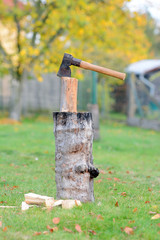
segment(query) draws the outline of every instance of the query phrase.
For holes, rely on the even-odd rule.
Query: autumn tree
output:
[[[101,65],[114,68],[120,71],[128,63],[148,57],[149,42],[146,37],[144,30],[146,22],[145,15],[131,14],[128,9],[124,7],[124,0],[79,0],[75,1],[71,0],[45,0],[30,0],[21,2],[20,0],[0,0],[0,27],[2,30],[0,36],[0,71],[5,74],[8,73],[12,76],[12,95],[10,117],[16,119],[20,119],[21,109],[21,91],[23,79],[27,77],[28,73],[32,72],[36,75],[38,80],[42,81],[41,73],[57,71],[64,51],[72,54],[76,57],[86,59]],[[74,67],[75,74],[81,79],[80,71],[76,71]]]

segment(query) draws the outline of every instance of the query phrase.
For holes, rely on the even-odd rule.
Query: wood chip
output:
[[[80,201],[78,200],[64,200],[62,203],[62,208],[65,209],[70,209],[76,206],[81,206],[82,205]]]

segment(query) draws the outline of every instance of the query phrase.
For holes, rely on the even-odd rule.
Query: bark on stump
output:
[[[57,199],[75,199],[79,200],[83,202],[94,201],[93,178],[99,175],[99,171],[93,165],[92,149],[93,137],[93,130],[92,117],[91,113],[82,113],[60,112],[53,113],[54,121],[55,147],[56,145],[55,156],[56,165],[55,170],[55,175],[57,190]]]

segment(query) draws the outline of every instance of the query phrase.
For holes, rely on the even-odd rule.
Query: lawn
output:
[[[32,119],[24,119],[20,125],[0,124],[0,205],[17,206],[13,209],[0,209],[0,222],[2,222],[2,226],[0,226],[0,239],[14,240],[45,239],[110,239],[115,240],[132,239],[149,240],[160,239],[160,219],[154,220],[151,219],[155,213],[160,213],[160,133],[150,130],[144,130],[137,128],[128,127],[122,124],[109,121],[101,124],[101,140],[94,143],[93,147],[94,163],[101,171],[101,173],[94,183],[95,195],[95,202],[84,204],[80,207],[69,210],[65,210],[60,208],[55,208],[51,211],[36,207],[30,209],[24,212],[21,211],[21,202],[24,201],[24,194],[29,192],[56,197],[56,190],[54,170],[55,165],[54,156],[54,146],[53,123],[51,118],[38,118]],[[46,235],[42,233],[48,230],[47,225],[54,227],[52,220],[55,216],[61,219],[58,225],[58,231]],[[123,230],[127,226],[133,229],[133,235],[129,235]],[[82,233],[77,232],[75,228],[76,223],[81,226]],[[64,227],[70,229],[72,233],[64,231]],[[35,232],[41,232],[41,235],[34,236]]]

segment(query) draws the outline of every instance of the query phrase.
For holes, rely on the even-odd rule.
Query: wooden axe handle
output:
[[[124,80],[126,76],[126,74],[124,73],[119,72],[106,68],[91,64],[87,62],[83,61],[80,62],[80,67],[84,69],[90,70],[105,74],[110,76],[115,77],[119,79]]]

